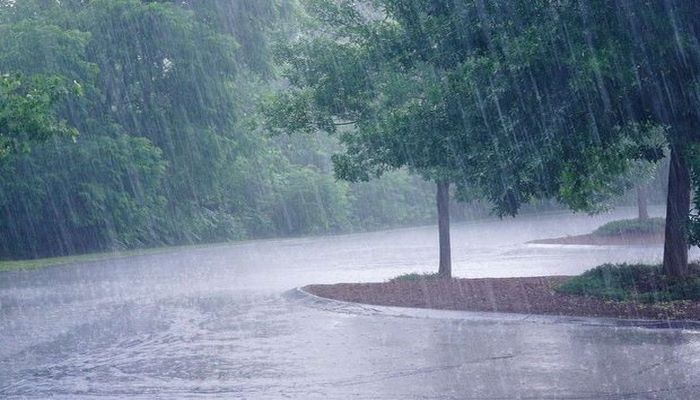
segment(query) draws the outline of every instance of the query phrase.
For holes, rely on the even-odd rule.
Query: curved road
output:
[[[695,399],[700,391],[700,332],[606,326],[583,323],[552,323],[536,318],[479,318],[467,313],[424,312],[420,315],[404,316],[368,307],[333,304],[289,294],[289,289],[311,283],[383,280],[404,272],[433,270],[437,248],[435,227],[427,227],[332,237],[258,241],[176,250],[163,254],[0,274],[0,398],[51,398],[285,399]],[[462,277],[532,276],[550,274],[573,274],[607,261],[655,261],[661,256],[661,247],[609,248],[524,245],[527,240],[588,232],[604,221],[632,213],[631,209],[600,217],[552,215],[454,225],[453,230],[455,275]]]

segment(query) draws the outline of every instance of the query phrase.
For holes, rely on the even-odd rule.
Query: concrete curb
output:
[[[625,319],[594,317],[556,316],[548,315],[466,311],[384,306],[350,302],[321,297],[307,291],[301,286],[285,292],[285,297],[302,302],[311,307],[331,312],[360,315],[408,318],[442,319],[449,320],[475,321],[502,324],[532,323],[574,325],[584,327],[599,327],[668,330],[677,330],[696,331],[700,335],[700,321],[690,320],[661,320]]]

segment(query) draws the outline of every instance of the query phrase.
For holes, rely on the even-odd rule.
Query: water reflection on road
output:
[[[696,332],[509,320],[406,317],[376,314],[361,307],[328,307],[285,294],[289,289],[311,283],[383,280],[404,272],[433,271],[437,246],[434,226],[336,237],[257,241],[178,250],[169,253],[17,273],[0,274],[0,398],[153,398],[446,399],[483,398],[693,398],[700,390],[700,335]],[[465,277],[527,276],[576,273],[607,261],[656,261],[661,256],[661,247],[607,248],[524,245],[528,240],[588,232],[604,221],[633,212],[625,211],[598,217],[552,215],[454,225],[453,232],[455,275]]]

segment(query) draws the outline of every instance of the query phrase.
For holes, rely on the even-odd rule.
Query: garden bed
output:
[[[571,282],[574,277],[562,276],[541,277],[464,279],[443,279],[437,278],[415,279],[400,279],[379,283],[344,283],[325,285],[308,285],[304,290],[321,297],[344,301],[376,305],[471,311],[597,317],[609,317],[629,319],[683,320],[700,320],[700,300],[661,301],[657,302],[630,297],[625,300],[615,300],[598,291],[594,295],[565,293],[560,289],[564,283]],[[596,288],[586,277],[591,277],[584,274],[582,284],[573,286],[585,291],[590,287]]]
[[[569,236],[555,238],[535,240],[528,243],[543,244],[586,245],[660,245],[664,244],[664,234],[665,220],[662,218],[652,218],[644,220],[634,219],[613,221],[603,225],[590,234]]]

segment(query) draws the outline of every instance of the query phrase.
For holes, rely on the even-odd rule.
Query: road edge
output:
[[[285,297],[305,303],[307,306],[331,312],[371,316],[436,319],[487,322],[503,324],[532,323],[548,324],[571,325],[583,327],[600,327],[663,330],[673,330],[694,331],[700,333],[700,321],[690,320],[663,320],[625,319],[602,317],[557,316],[553,315],[506,313],[471,311],[385,306],[351,302],[322,297],[309,292],[302,287],[297,287],[285,292]]]

